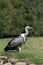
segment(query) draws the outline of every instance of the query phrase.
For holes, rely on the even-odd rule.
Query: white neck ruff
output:
[[[21,35],[24,39],[24,43],[26,39],[25,34],[21,34]]]

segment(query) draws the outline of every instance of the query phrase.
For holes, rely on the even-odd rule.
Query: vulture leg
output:
[[[21,52],[21,47],[19,45],[16,49],[16,51]]]
[[[19,47],[19,52],[21,52],[21,47]]]

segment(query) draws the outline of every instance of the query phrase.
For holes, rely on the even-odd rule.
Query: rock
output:
[[[18,62],[14,65],[26,65],[26,62]]]
[[[0,59],[7,59],[7,57],[5,56],[0,56]]]
[[[9,61],[8,63],[2,64],[5,65],[12,65]]]
[[[18,61],[18,59],[13,58],[9,58],[11,59],[8,59],[8,62],[14,63]]]
[[[0,65],[3,65],[3,60],[0,59]]]

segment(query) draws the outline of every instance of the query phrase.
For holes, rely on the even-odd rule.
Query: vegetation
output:
[[[30,33],[31,36],[42,36],[43,34],[43,0],[0,0],[0,37],[9,36],[13,36],[18,35],[22,32],[24,32],[24,29],[23,28],[27,25],[29,25],[33,27],[33,29]]]
[[[31,30],[29,36],[43,36],[43,0],[0,0],[0,37],[7,37],[16,36],[20,34],[22,32],[24,32],[24,27],[27,25],[31,26],[32,28],[33,26],[33,30]],[[43,62],[43,37],[31,37],[33,38],[30,37],[27,41],[25,45],[22,47],[22,51],[18,53],[15,51],[14,50],[6,52],[5,53],[4,48],[11,39],[12,38],[8,38],[0,39],[0,54],[3,55],[7,55],[5,56],[12,57],[10,56],[17,58],[21,61],[27,61],[25,62],[29,63],[27,62],[32,63],[42,64]]]
[[[28,39],[25,45],[23,46],[22,47],[22,51],[20,52],[19,53],[14,50],[6,52],[4,52],[4,48],[11,39],[12,38],[0,39],[0,54],[4,55],[8,57],[12,57],[11,56],[16,58],[20,60],[21,61],[26,61],[28,63],[32,63],[43,64],[43,37],[32,37],[28,38]]]

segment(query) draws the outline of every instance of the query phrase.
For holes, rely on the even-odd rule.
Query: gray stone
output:
[[[2,64],[5,65],[12,65],[9,61],[8,63]]]
[[[26,65],[26,62],[18,62],[14,65]]]
[[[0,59],[0,65],[3,65],[3,60]]]
[[[10,58],[9,57],[8,62],[14,63],[18,61],[19,60],[14,58]]]
[[[5,56],[0,56],[0,59],[7,59],[7,57]]]

